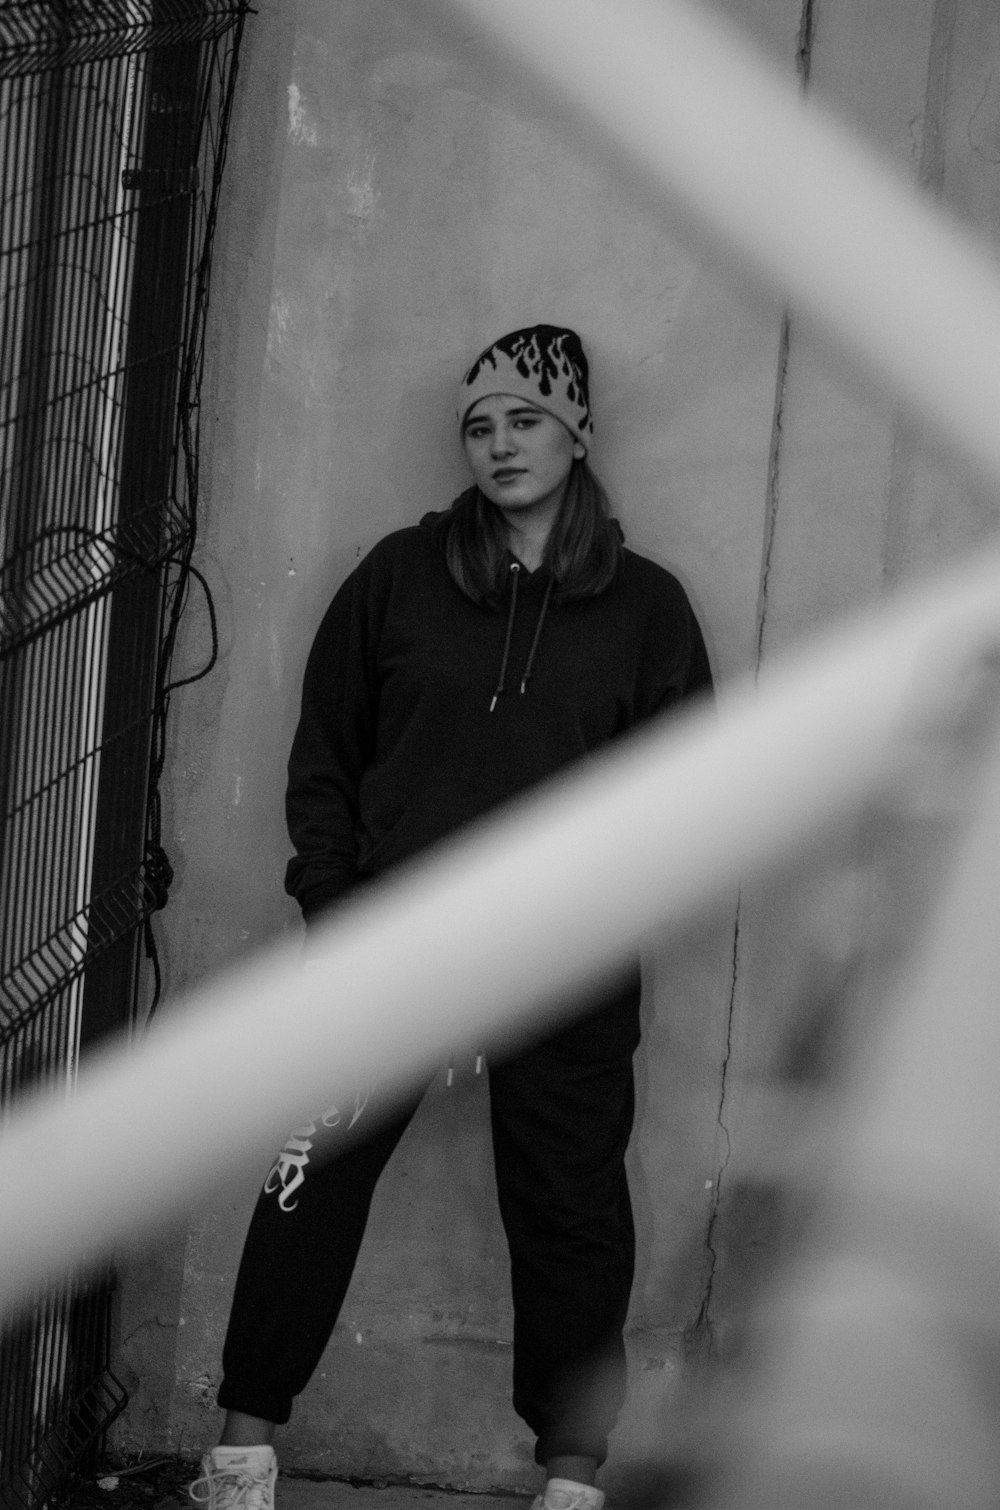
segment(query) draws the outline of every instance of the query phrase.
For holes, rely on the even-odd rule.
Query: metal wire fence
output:
[[[0,15],[0,562],[0,1116],[24,1089],[45,1080],[71,1087],[89,1044],[136,1021],[139,946],[153,911],[164,903],[171,871],[159,843],[158,786],[176,624],[188,591],[196,530],[199,393],[211,247],[246,0],[8,0]],[[0,1501],[30,1509],[57,1502],[126,1400],[108,1365],[114,1278],[73,1279],[43,1296],[0,1339]]]

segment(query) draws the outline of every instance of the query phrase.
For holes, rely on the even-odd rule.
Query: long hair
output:
[[[611,514],[605,489],[585,459],[573,459],[564,497],[548,539],[542,563],[552,575],[555,597],[564,602],[597,596],[613,582],[621,560],[621,533]],[[449,510],[438,521],[449,571],[460,590],[476,603],[497,603],[502,596],[508,575],[508,541],[506,524],[500,510],[474,485],[456,499]]]

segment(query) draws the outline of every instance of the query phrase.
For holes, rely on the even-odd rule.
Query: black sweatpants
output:
[[[625,1390],[624,1327],[634,1269],[634,1232],[624,1159],[634,1115],[632,1056],[639,1038],[638,979],[632,978],[596,1009],[489,1069],[492,1136],[500,1211],[509,1247],[514,1315],[512,1403],[537,1438],[535,1458],[542,1465],[556,1455],[579,1454],[603,1461]],[[419,1095],[365,1137],[363,1099],[293,1133],[264,1184],[246,1238],[224,1350],[219,1406],[283,1424],[321,1357],[343,1303],[363,1236],[376,1183],[421,1099]],[[342,1152],[323,1157],[353,1120],[358,1131]]]

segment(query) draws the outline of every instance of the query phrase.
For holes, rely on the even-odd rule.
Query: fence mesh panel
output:
[[[0,489],[0,1119],[25,1089],[45,1081],[71,1088],[88,1045],[112,1031],[127,1031],[136,1023],[138,949],[153,911],[164,903],[171,871],[160,847],[158,793],[174,636],[188,587],[196,528],[199,394],[212,239],[246,0],[6,0],[0,14]],[[0,1502],[33,1510],[64,1499],[126,1399],[109,1366],[114,1276],[77,1276],[27,1309],[0,1336]]]

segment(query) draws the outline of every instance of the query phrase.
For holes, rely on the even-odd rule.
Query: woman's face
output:
[[[477,401],[464,420],[462,432],[464,447],[473,478],[484,495],[505,512],[555,513],[561,502],[573,460],[585,456],[586,449],[559,419],[517,395],[492,395]]]

